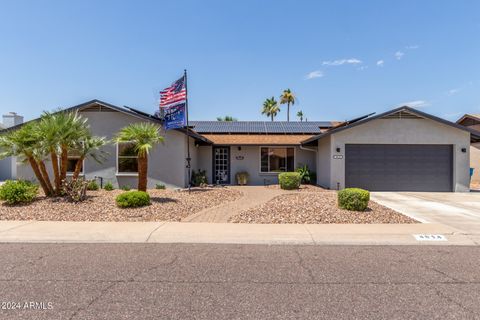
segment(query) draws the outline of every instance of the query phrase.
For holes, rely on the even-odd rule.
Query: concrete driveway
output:
[[[418,192],[372,192],[372,200],[416,219],[422,222],[433,223],[441,223],[457,229],[464,233],[480,235],[480,192],[460,193],[440,193]]]

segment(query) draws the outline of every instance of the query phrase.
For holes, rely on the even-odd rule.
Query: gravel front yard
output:
[[[191,194],[185,191],[163,190],[149,190],[152,205],[146,207],[123,209],[117,207],[115,201],[116,196],[125,191],[115,190],[109,192],[104,190],[94,191],[88,191],[88,200],[75,204],[60,198],[54,199],[41,196],[31,204],[20,206],[9,206],[3,203],[0,204],[0,220],[76,221],[179,221],[186,216],[219,204],[237,199],[243,194],[239,191],[227,188],[194,188]]]
[[[299,191],[279,196],[264,204],[258,207],[247,210],[231,218],[229,222],[238,223],[270,223],[281,224],[285,223],[306,224],[327,224],[331,223],[346,224],[403,223],[418,223],[416,221],[395,211],[370,201],[368,210],[364,212],[358,212],[345,210],[337,208],[337,193],[334,191],[329,191],[316,187],[309,187],[308,190]]]

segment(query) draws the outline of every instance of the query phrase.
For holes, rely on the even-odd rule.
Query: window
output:
[[[73,174],[75,170],[77,164],[80,160],[80,156],[77,152],[73,151],[69,151],[68,155],[67,170],[67,174]],[[84,174],[84,161],[82,161],[81,166],[80,174]]]
[[[260,160],[261,172],[264,173],[289,172],[294,171],[294,147],[261,147],[261,158]]]
[[[138,173],[138,157],[134,147],[134,144],[126,142],[127,143],[121,142],[123,143],[118,143],[117,148],[117,161],[118,165],[117,172],[120,173],[134,174]]]

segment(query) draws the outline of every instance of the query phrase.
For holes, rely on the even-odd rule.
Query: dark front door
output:
[[[213,147],[213,183],[218,184],[230,184],[230,147]]]
[[[345,149],[345,181],[346,187],[358,187],[373,191],[429,191],[433,192],[452,191],[453,187],[453,150],[452,145],[412,145],[348,144]]]

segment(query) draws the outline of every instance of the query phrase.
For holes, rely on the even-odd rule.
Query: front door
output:
[[[213,184],[230,184],[230,147],[213,147]]]

